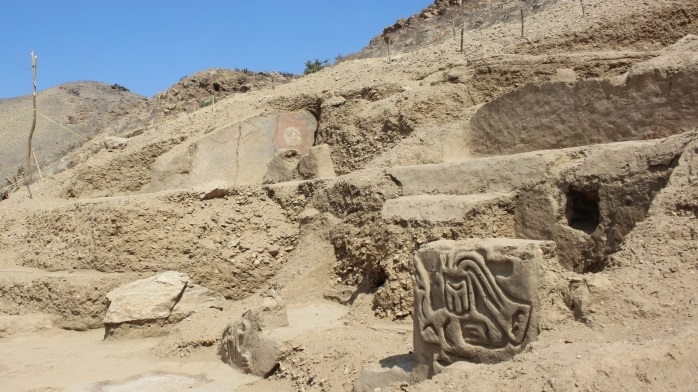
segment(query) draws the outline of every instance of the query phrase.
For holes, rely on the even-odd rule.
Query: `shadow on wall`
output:
[[[637,64],[626,74],[617,78],[584,80],[571,85],[561,82],[550,83],[540,86],[528,85],[482,106],[472,118],[465,132],[471,154],[479,156],[500,155],[547,149],[553,149],[622,141],[654,139],[684,132],[695,127],[698,120],[698,37],[689,36],[666,49],[662,55],[651,60]]]

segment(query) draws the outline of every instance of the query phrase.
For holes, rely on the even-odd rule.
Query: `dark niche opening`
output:
[[[570,188],[567,194],[566,214],[569,226],[577,230],[583,231],[588,234],[592,234],[598,226],[600,222],[599,201],[598,190],[586,191],[580,191]]]

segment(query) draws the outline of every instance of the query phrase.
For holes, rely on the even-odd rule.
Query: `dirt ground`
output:
[[[32,185],[34,200],[21,190],[0,201],[0,383],[6,391],[378,391],[494,391],[509,389],[544,391],[696,390],[698,383],[698,293],[698,4],[693,0],[639,2],[632,0],[585,0],[585,18],[578,1],[558,0],[530,10],[523,39],[517,18],[502,18],[501,10],[515,7],[514,0],[495,10],[479,3],[482,22],[466,31],[463,53],[457,40],[432,40],[380,58],[381,48],[369,48],[361,57],[276,86],[261,85],[197,110],[175,114],[188,105],[171,97],[172,115],[125,133],[129,143],[122,149],[79,149],[67,169]],[[489,237],[555,241],[556,252],[546,265],[538,337],[511,360],[490,364],[456,362],[428,381],[413,378],[413,254],[431,241]],[[174,189],[148,194],[153,167],[174,148],[185,150],[237,122],[275,111],[304,109],[317,119],[316,145],[328,144],[336,177],[226,188],[217,198],[202,197],[209,190]],[[201,309],[158,337],[105,340],[102,323],[108,304],[105,294],[114,288],[171,269],[226,297],[225,306]],[[279,292],[287,308],[288,326],[259,331],[283,342],[283,354],[266,377],[249,375],[221,361],[220,346],[224,329],[264,302],[270,292]],[[430,37],[451,27],[435,14],[413,23],[430,27]]]

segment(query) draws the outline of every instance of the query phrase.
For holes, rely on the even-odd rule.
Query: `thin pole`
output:
[[[34,158],[35,164],[37,168],[40,179],[43,180],[43,178],[39,163],[34,149],[32,147],[32,153]]]
[[[519,8],[521,11],[521,36],[523,39],[524,33],[523,14],[523,0],[519,0]]]
[[[583,17],[585,17],[585,10],[584,1],[582,0],[580,0],[580,2],[583,14]]]
[[[29,178],[27,178],[27,174],[31,173],[32,140],[34,132],[36,127],[37,113],[37,97],[36,93],[37,85],[36,78],[37,60],[37,56],[35,56],[33,49],[31,53],[33,76],[33,119],[31,128],[30,133],[28,139],[28,150],[26,162],[25,180],[25,184],[27,188],[29,194],[29,198],[32,200],[33,196],[30,189],[29,182]]]

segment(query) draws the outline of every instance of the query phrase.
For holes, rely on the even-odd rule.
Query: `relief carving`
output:
[[[498,239],[494,240],[441,241],[427,245],[415,254],[414,286],[415,290],[414,329],[415,349],[418,361],[429,365],[429,375],[436,373],[444,366],[459,360],[490,363],[508,359],[522,350],[524,345],[537,335],[535,311],[538,260],[543,254],[533,241]]]

